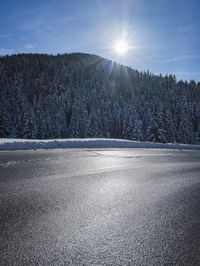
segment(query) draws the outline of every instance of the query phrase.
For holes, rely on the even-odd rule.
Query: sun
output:
[[[114,44],[114,48],[115,52],[116,52],[121,55],[122,55],[126,54],[129,48],[129,47],[128,43],[124,40],[119,40]]]

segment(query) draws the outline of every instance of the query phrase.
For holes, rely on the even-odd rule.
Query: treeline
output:
[[[121,138],[146,141],[188,143],[196,144],[200,143],[200,84],[193,81],[188,82],[176,81],[175,76],[154,75],[148,72],[141,72],[94,55],[77,53],[53,56],[44,54],[24,54],[0,57],[0,137],[35,138],[43,139],[48,138],[92,137]]]

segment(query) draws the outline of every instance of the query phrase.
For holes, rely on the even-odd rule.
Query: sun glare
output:
[[[129,48],[128,43],[124,40],[119,40],[114,44],[114,48],[115,52],[116,52],[121,55],[124,55],[126,52],[127,54],[127,52]]]

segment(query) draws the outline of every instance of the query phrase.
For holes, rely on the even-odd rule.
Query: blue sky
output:
[[[94,53],[130,66],[139,70],[149,70],[154,73],[172,73],[176,75],[178,79],[191,79],[200,80],[200,0],[72,0],[36,0],[32,1],[28,0],[0,0],[0,55],[27,52],[38,52],[55,54],[69,52],[81,52]],[[126,39],[132,48],[123,56],[117,55],[113,48],[114,43],[121,38]]]

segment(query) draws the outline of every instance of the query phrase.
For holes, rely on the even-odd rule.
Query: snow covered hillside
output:
[[[119,139],[107,139],[101,138],[93,139],[89,138],[83,139],[61,139],[39,140],[15,139],[0,138],[0,151],[17,150],[21,150],[42,149],[46,149],[69,148],[156,148],[179,149],[200,149],[200,145],[176,144],[170,144],[165,143],[165,144],[160,143],[144,142],[134,141]]]
[[[57,56],[34,54],[21,54],[0,58],[0,138],[42,139],[91,138],[129,139],[136,141],[146,141],[164,143],[175,143],[200,144],[200,83],[177,81],[174,75],[158,76],[148,72],[140,72],[129,67],[124,66],[98,56],[87,54],[76,53]]]

